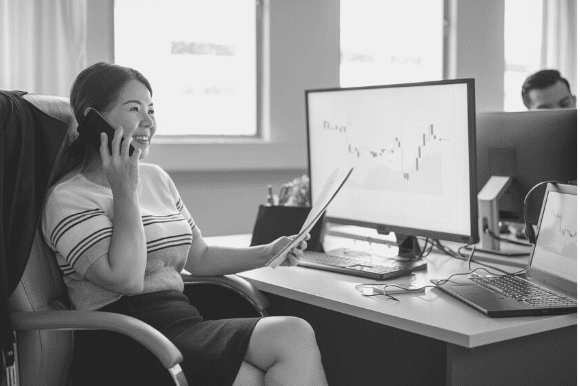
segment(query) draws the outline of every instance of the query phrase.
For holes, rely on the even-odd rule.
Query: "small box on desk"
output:
[[[271,242],[282,236],[291,236],[299,233],[312,207],[286,206],[274,206],[260,205],[257,216],[250,246],[266,244]],[[309,232],[311,237],[307,242],[307,250],[312,251],[323,252],[323,248],[321,240],[321,234],[324,214]]]

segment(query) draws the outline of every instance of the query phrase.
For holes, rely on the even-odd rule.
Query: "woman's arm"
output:
[[[220,275],[236,273],[262,267],[291,241],[292,237],[282,237],[269,244],[244,248],[239,248],[215,246],[208,246],[201,236],[193,240],[185,267],[192,275]],[[287,255],[284,265],[293,266],[297,265],[307,245],[306,241],[302,241],[299,245],[291,250]],[[311,238],[308,234],[305,240]]]
[[[138,200],[136,196],[116,194],[114,198],[114,208],[115,216],[113,220],[113,233],[108,254],[101,256],[90,266],[85,275],[87,279],[104,288],[123,295],[131,295],[139,293],[143,290],[146,262],[146,244],[144,231],[139,208]]]
[[[146,239],[139,206],[137,188],[139,179],[138,170],[138,162],[141,150],[137,148],[130,158],[128,154],[131,138],[129,134],[122,145],[122,151],[120,143],[123,131],[122,127],[117,127],[113,141],[113,155],[109,154],[106,136],[102,136],[100,152],[104,170],[113,193],[114,212],[113,225],[113,234],[108,254],[103,255],[92,264],[85,275],[88,279],[105,288],[124,295],[129,295],[140,293],[143,289],[147,255]]]

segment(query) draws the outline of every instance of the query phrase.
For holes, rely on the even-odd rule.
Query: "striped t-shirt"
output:
[[[84,175],[77,172],[55,185],[49,193],[42,219],[42,230],[46,241],[56,254],[57,261],[64,275],[64,281],[74,308],[81,310],[92,310],[100,308],[118,299],[121,295],[101,287],[85,278],[85,274],[90,266],[100,257],[108,253],[113,232],[114,205],[111,189],[91,182]],[[201,236],[200,232],[183,203],[175,186],[168,174],[156,165],[142,163],[139,167],[139,175],[138,196],[147,244],[147,260],[143,293],[165,290],[176,290],[183,291],[183,283],[180,273],[185,264],[192,240]]]

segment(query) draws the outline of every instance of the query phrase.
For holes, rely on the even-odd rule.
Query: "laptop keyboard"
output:
[[[480,285],[503,294],[523,303],[528,304],[534,307],[560,307],[565,306],[576,307],[576,301],[570,298],[535,284],[520,277],[512,275],[505,276],[485,277],[471,277],[470,279]]]

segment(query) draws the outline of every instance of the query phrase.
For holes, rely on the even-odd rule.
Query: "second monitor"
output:
[[[537,223],[545,189],[545,184],[531,190],[538,184],[548,181],[554,181],[567,184],[575,184],[577,172],[577,109],[555,109],[514,112],[482,112],[477,115],[477,162],[478,190],[482,196],[479,203],[480,231],[480,243],[476,248],[487,253],[503,255],[528,255],[529,248],[513,247],[514,241],[499,237],[500,231],[514,233],[516,237],[525,239],[524,228],[524,198],[531,191],[527,201],[529,222],[533,224]],[[507,225],[500,228],[500,223]]]
[[[451,80],[378,86],[313,90],[306,90],[309,168],[312,197],[315,201],[327,177],[335,167],[354,167],[354,172],[326,211],[326,220],[335,223],[374,228],[380,233],[394,232],[400,240],[411,238],[411,245],[416,246],[416,235],[471,244],[478,241],[477,222],[475,136],[475,100],[473,79]]]
[[[533,186],[544,181],[554,180],[568,184],[577,179],[577,109],[555,109],[514,112],[485,112],[477,114],[477,156],[478,192],[492,175],[513,177],[511,185],[499,200],[500,220],[524,223],[524,197]],[[531,223],[537,224],[545,188],[533,193],[530,203],[531,207]]]

